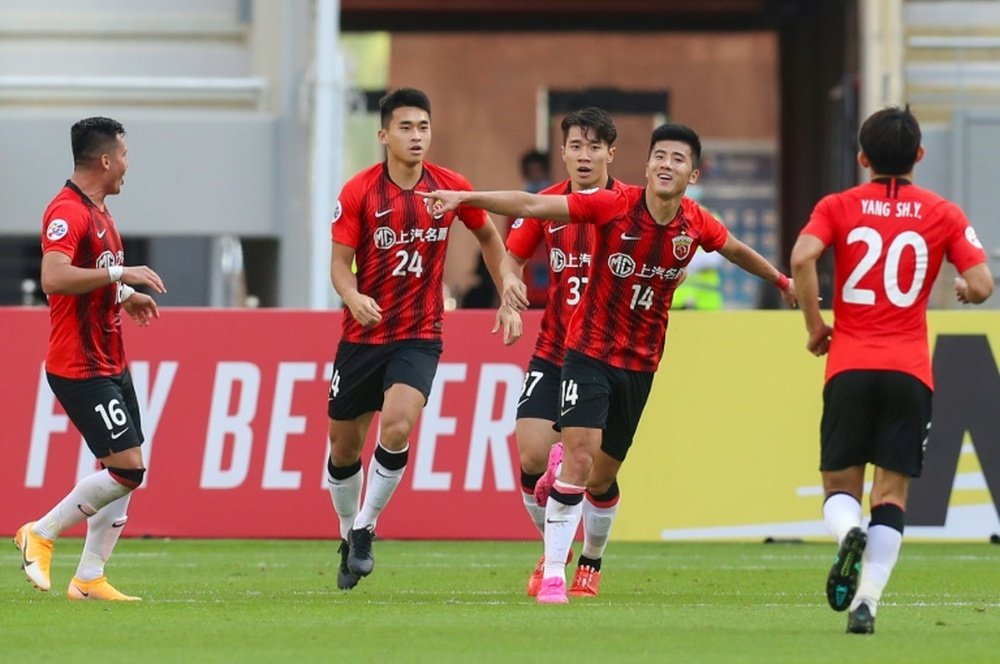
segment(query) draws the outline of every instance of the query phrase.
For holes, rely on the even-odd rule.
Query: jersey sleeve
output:
[[[820,200],[814,208],[807,223],[799,233],[813,235],[820,239],[826,247],[833,243],[834,233],[833,215],[831,209],[833,200],[829,195]]]
[[[343,188],[335,207],[331,227],[332,241],[352,247],[357,248],[360,235],[361,223],[361,191],[359,182],[357,178],[353,178]]]
[[[544,237],[544,226],[542,221],[535,218],[518,218],[512,223],[506,239],[506,247],[509,252],[524,260],[529,260]]]
[[[590,189],[572,193],[567,196],[571,222],[576,223],[606,224],[624,215],[628,206],[625,194],[621,190],[595,189]]]
[[[477,230],[486,224],[489,218],[485,210],[465,205],[460,205],[456,211],[456,215],[469,230]],[[468,191],[473,191],[474,189],[470,181],[463,176],[457,173],[453,173],[453,178],[449,185],[453,190]]]
[[[82,206],[65,203],[54,205],[46,214],[43,220],[42,253],[57,251],[72,258],[75,254],[80,241],[87,231],[89,218]]]
[[[698,210],[700,218],[701,234],[700,245],[707,251],[714,252],[722,248],[725,244],[729,235],[729,231],[723,223],[706,209],[699,206]]]
[[[959,273],[986,261],[986,255],[973,227],[971,226],[962,210],[956,205],[951,205],[947,215],[950,229],[946,253],[947,259],[955,266]]]

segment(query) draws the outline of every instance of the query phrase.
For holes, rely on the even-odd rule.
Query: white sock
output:
[[[381,454],[396,455],[408,453],[408,446],[397,452],[392,452],[381,447],[381,443],[378,443],[376,453],[372,458],[368,473],[368,486],[362,507],[353,524],[353,529],[374,528],[377,522],[378,517],[389,501],[396,488],[399,484],[405,469],[405,465],[395,470],[390,470],[377,460]]]
[[[55,539],[64,530],[94,515],[109,503],[130,493],[131,488],[123,485],[113,478],[107,469],[103,469],[84,478],[48,513],[36,521],[32,529],[37,534],[47,539]]]
[[[327,469],[327,484],[333,506],[340,522],[340,535],[342,539],[347,539],[349,532],[360,509],[361,497],[364,481],[363,465],[356,473],[345,479],[334,479]]]
[[[849,530],[862,525],[862,507],[860,502],[851,495],[844,493],[838,493],[827,498],[823,505],[823,514],[825,523],[828,530],[835,538],[838,544],[842,542]]]
[[[582,500],[571,505],[564,504],[550,494],[545,511],[544,549],[545,555],[544,578],[557,577],[565,578],[566,560],[582,516],[583,507]],[[585,487],[566,484],[556,480],[554,487],[555,491],[567,497],[582,497]]]
[[[525,509],[534,524],[538,530],[540,534],[544,534],[545,526],[545,512],[546,508],[538,505],[535,499],[533,492],[529,492],[521,491],[522,498]]]
[[[858,588],[849,610],[855,610],[862,600],[867,600],[874,616],[879,601],[897,561],[902,541],[902,533],[890,526],[878,524],[869,527],[867,545],[862,558],[862,568]]]
[[[104,575],[104,567],[117,543],[127,519],[127,511],[131,496],[131,492],[113,501],[98,511],[87,523],[87,533],[82,556],[75,576],[82,581],[91,581]]]
[[[583,517],[584,541],[582,552],[582,556],[595,560],[601,559],[605,550],[618,506],[617,498],[611,506],[599,506],[590,501],[590,495],[586,494],[583,503],[582,513]]]

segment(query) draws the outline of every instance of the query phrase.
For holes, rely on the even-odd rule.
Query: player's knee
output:
[[[519,460],[522,471],[531,474],[542,474],[546,469],[548,461],[548,449],[532,449],[528,447],[523,447],[519,452]]]
[[[381,423],[380,434],[380,443],[387,449],[393,451],[397,451],[406,446],[412,427],[412,423],[403,418],[395,418]]]
[[[122,485],[130,490],[134,489],[141,485],[146,471],[146,468],[118,468],[108,466],[107,469],[112,478]]]

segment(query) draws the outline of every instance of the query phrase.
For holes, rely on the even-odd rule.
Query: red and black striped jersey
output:
[[[540,244],[544,243],[549,264],[546,306],[542,318],[535,349],[535,356],[557,365],[562,366],[566,350],[565,339],[570,317],[580,301],[588,281],[592,255],[591,246],[594,229],[592,224],[572,224],[534,218],[518,218],[512,225],[506,241],[507,249],[517,257],[528,260]],[[538,192],[542,194],[565,195],[571,194],[571,181],[568,179]],[[621,189],[621,183],[609,178],[607,189]]]
[[[654,372],[662,356],[672,296],[697,248],[713,251],[720,249],[726,242],[728,231],[714,216],[691,199],[684,197],[676,215],[668,224],[658,224],[648,212],[644,187],[623,185],[618,190],[594,189],[571,194],[568,199],[571,218],[575,222],[595,224],[589,282],[581,303],[571,317],[566,342],[568,348],[616,367],[633,371]]]
[[[827,360],[826,379],[846,370],[891,370],[909,373],[933,389],[932,369],[929,352],[926,316],[929,295],[945,258],[961,272],[986,261],[985,251],[961,208],[935,193],[898,178],[884,178],[822,198],[801,233],[815,236],[834,251],[834,330]]]
[[[79,295],[49,295],[51,327],[45,371],[65,378],[81,379],[120,374],[126,367],[118,298],[119,283],[110,283],[104,287]],[[45,209],[42,222],[42,253],[57,251],[70,257],[73,266],[84,268],[106,268],[110,265],[124,265],[124,254],[121,238],[108,211],[99,209],[72,181],[67,181],[64,187]]]
[[[347,311],[343,317],[343,340],[356,343],[385,343],[407,339],[438,339],[441,335],[443,312],[443,273],[449,230],[456,217],[473,231],[489,222],[484,210],[462,206],[456,211],[434,218],[427,210],[424,199],[415,192],[441,190],[472,190],[469,181],[457,172],[423,161],[422,175],[413,189],[402,189],[390,179],[386,163],[376,164],[360,172],[344,185],[337,203],[332,224],[332,241],[355,249],[359,292],[373,298],[382,310],[382,320],[371,328],[362,328]]]

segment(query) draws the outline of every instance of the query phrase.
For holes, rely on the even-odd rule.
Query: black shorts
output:
[[[583,427],[603,430],[601,449],[614,459],[623,462],[632,443],[643,410],[651,390],[654,373],[631,371],[610,366],[598,360],[570,350],[567,354],[562,368],[559,427]]]
[[[408,385],[420,391],[426,399],[430,393],[442,349],[441,341],[423,340],[404,340],[383,344],[363,344],[340,341],[336,355],[333,374],[329,390],[328,415],[333,420],[352,420],[364,414],[382,409],[385,391],[394,384],[400,383]]]
[[[520,395],[518,401],[516,419],[535,418],[556,422],[559,418],[559,401],[561,377],[561,367],[549,361],[533,356],[529,363]]]
[[[921,381],[909,374],[895,371],[853,370],[837,374],[827,382],[823,392],[824,406],[821,427],[821,471],[835,471],[870,463],[882,468],[919,478],[923,463],[923,453],[931,423],[932,391]]]
[[[54,394],[96,458],[103,458],[114,452],[118,452],[139,446],[145,440],[141,428],[141,418],[130,372],[127,368],[123,373],[114,376],[85,379],[70,379],[46,373],[47,380]]]

